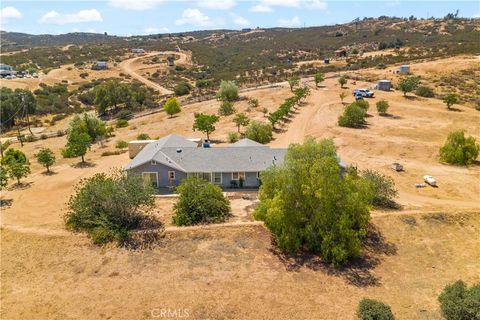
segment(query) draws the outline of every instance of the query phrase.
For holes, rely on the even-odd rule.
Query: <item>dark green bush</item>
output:
[[[473,285],[469,289],[463,281],[460,280],[445,287],[438,299],[440,303],[442,312],[444,316],[447,320],[476,320],[480,319],[480,284]]]
[[[190,84],[186,83],[180,83],[174,87],[174,92],[176,96],[180,96],[184,95],[189,94],[192,88],[192,87]]]
[[[358,307],[357,314],[358,318],[362,320],[394,320],[394,316],[391,310],[390,306],[376,300],[363,298],[360,302]]]
[[[203,179],[195,177],[191,177],[183,180],[181,184],[175,189],[179,196],[178,202],[174,206],[174,210],[173,223],[177,225],[192,225],[202,223],[211,223],[224,221],[229,216],[230,206],[229,200],[223,194],[221,188]]]
[[[137,140],[149,140],[150,138],[150,136],[149,135],[145,133],[140,133],[142,134],[137,135]]]
[[[222,116],[227,116],[232,114],[236,111],[234,107],[232,102],[225,100],[224,102],[223,100],[219,109],[218,114]]]
[[[273,129],[271,124],[253,120],[255,121],[250,122],[245,131],[245,136],[249,139],[263,144],[267,143],[271,141],[273,136]]]
[[[124,149],[128,147],[128,143],[126,141],[122,140],[118,140],[116,143],[115,147],[118,149]]]
[[[145,184],[140,176],[128,174],[123,171],[117,171],[110,175],[99,173],[90,178],[84,179],[76,186],[75,193],[70,198],[68,205],[68,211],[64,218],[66,227],[71,230],[86,232],[95,244],[102,244],[112,241],[116,241],[121,244],[129,239],[133,230],[141,228],[147,221],[154,222],[154,227],[161,228],[161,223],[152,218],[149,214],[154,205],[154,200],[152,196],[154,192],[153,188]]]
[[[417,96],[426,97],[430,98],[435,96],[433,89],[427,86],[420,86],[416,89],[415,93]]]
[[[115,116],[117,119],[130,120],[133,116],[133,112],[127,109],[123,109],[121,110],[115,114]]]
[[[116,123],[116,127],[118,128],[127,127],[129,123],[128,122],[127,120],[123,119],[118,119]]]
[[[339,126],[346,127],[354,128],[358,128],[364,126],[365,124],[365,117],[366,113],[365,110],[358,106],[357,104],[353,103],[346,107],[343,114],[339,117],[338,122]]]

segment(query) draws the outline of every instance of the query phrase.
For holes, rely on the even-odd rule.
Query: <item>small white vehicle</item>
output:
[[[429,175],[426,175],[423,177],[425,182],[431,186],[437,186],[437,182],[436,181],[433,177]]]

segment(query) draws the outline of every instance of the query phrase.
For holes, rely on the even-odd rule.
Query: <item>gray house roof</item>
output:
[[[262,171],[274,164],[281,164],[287,149],[273,149],[248,139],[244,139],[234,144],[225,147],[199,148],[196,143],[175,135],[169,135],[144,147],[139,153],[126,167],[127,170],[135,168],[152,160],[183,172],[255,172]]]

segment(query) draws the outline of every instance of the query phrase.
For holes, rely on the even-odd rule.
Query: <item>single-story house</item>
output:
[[[0,77],[3,77],[12,76],[16,74],[16,71],[14,71],[13,67],[5,64],[0,63]]]
[[[99,61],[95,62],[92,66],[92,70],[103,70],[108,69],[108,63],[105,61]]]
[[[335,57],[339,58],[343,57],[347,57],[347,51],[344,49],[340,49],[342,50],[338,50],[334,51]]]
[[[247,188],[257,188],[260,184],[259,177],[261,172],[273,165],[282,164],[287,148],[272,148],[248,139],[244,139],[224,147],[203,147],[195,142],[176,135],[172,134],[148,144],[144,147],[140,151],[128,165],[125,169],[142,175],[145,182],[150,183],[156,188],[173,187],[179,185],[182,179],[193,176],[198,176],[224,188],[228,188],[242,185]]]

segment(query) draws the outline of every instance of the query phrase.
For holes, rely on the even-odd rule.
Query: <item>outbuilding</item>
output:
[[[410,73],[410,66],[408,65],[403,65],[399,67],[398,72],[398,73],[402,74],[406,74]]]
[[[390,91],[392,86],[392,84],[390,80],[379,80],[377,83],[376,88],[377,90],[386,91]]]

